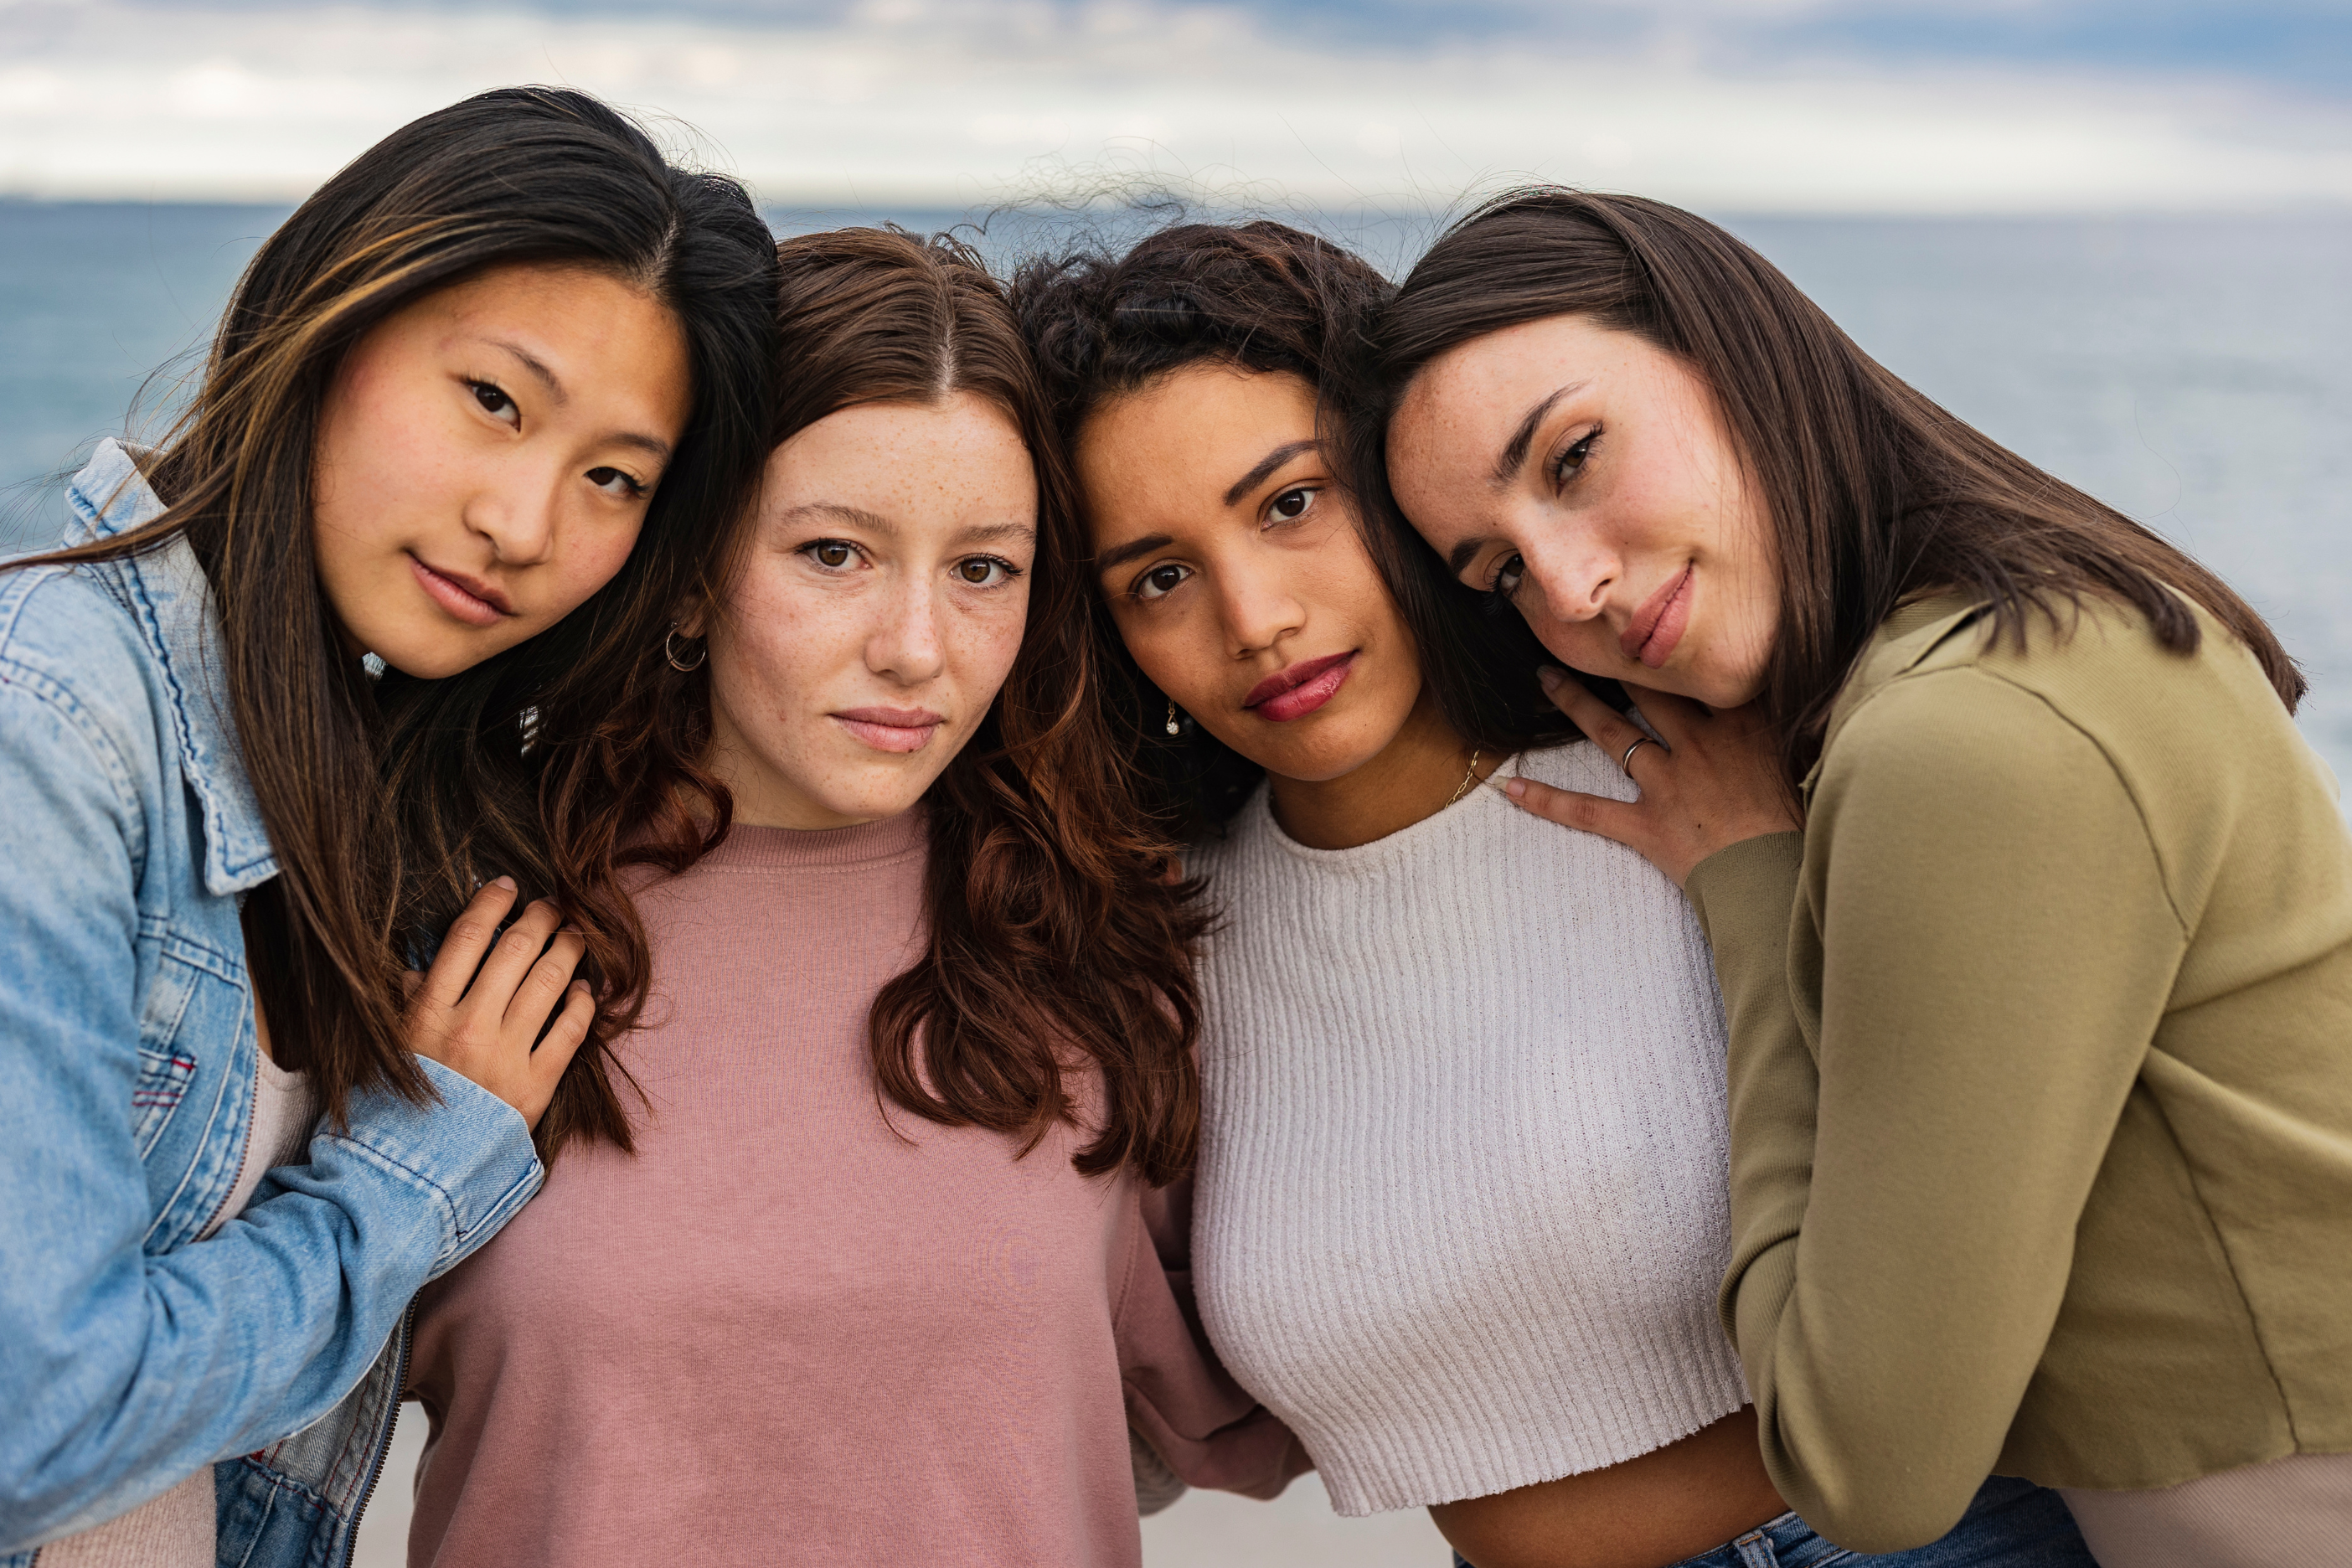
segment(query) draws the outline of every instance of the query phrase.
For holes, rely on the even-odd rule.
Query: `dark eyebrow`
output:
[[[644,450],[666,464],[672,456],[674,450],[668,444],[652,436],[637,432],[619,432],[609,437],[617,443]]]
[[[1468,566],[1490,542],[1485,539],[1473,539],[1458,543],[1449,553],[1447,562],[1450,573],[1458,580]]]
[[[541,382],[552,398],[560,405],[568,401],[568,395],[551,369],[535,356],[513,342],[503,340],[486,340],[490,346],[505,352],[519,361],[537,378]]]
[[[1490,477],[1490,484],[1496,489],[1505,489],[1513,482],[1525,460],[1538,428],[1546,416],[1559,400],[1580,389],[1587,384],[1581,381],[1561,386],[1529,409],[1499,455]]]
[[[1129,542],[1097,556],[1094,565],[1098,574],[1107,572],[1133,560],[1166,547],[1173,542],[1172,537],[1165,534],[1150,534]]]
[[[1228,489],[1223,496],[1223,504],[1229,508],[1234,506],[1274,472],[1303,453],[1318,449],[1321,443],[1312,438],[1287,443],[1272,450]]]

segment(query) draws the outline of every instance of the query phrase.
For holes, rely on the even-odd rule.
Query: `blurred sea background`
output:
[[[2299,722],[2340,778],[2352,780],[2352,10],[2344,0],[0,0],[0,552],[49,542],[64,525],[59,487],[98,437],[162,432],[236,276],[261,239],[325,175],[414,116],[493,84],[575,85],[630,109],[686,158],[744,176],[781,232],[890,219],[919,231],[984,220],[983,251],[1001,262],[1077,234],[1131,237],[1168,198],[1200,214],[1277,216],[1353,245],[1394,276],[1475,196],[1534,179],[1645,194],[1707,213],[1758,246],[1890,369],[1995,438],[2163,534],[2215,567],[2270,618],[2313,680]],[[1442,1568],[1449,1553],[1422,1511],[1339,1520],[1312,1475],[1271,1504],[1195,1491],[1142,1526],[1148,1568]],[[361,1533],[354,1568],[399,1568],[425,1421],[409,1405]]]
[[[2163,534],[2219,571],[2273,624],[2313,682],[2300,721],[2340,779],[2352,779],[2352,211],[2290,215],[2241,214],[1990,217],[1714,215],[1783,268],[1871,353],[1923,392],[2005,445]],[[201,369],[204,344],[239,269],[287,206],[0,201],[0,546],[26,548],[63,526],[57,484],[97,437],[163,429],[181,379]],[[1055,241],[1052,215],[844,208],[772,210],[778,232],[886,220],[925,230],[989,220],[988,247],[1000,259]],[[1426,214],[1329,211],[1295,203],[1266,213],[1323,230],[1397,269],[1434,234]]]

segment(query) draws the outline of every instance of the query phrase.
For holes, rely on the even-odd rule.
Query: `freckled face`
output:
[[[1465,584],[1508,597],[1550,651],[1572,668],[1687,696],[1718,709],[1740,706],[1758,693],[1779,623],[1777,559],[1768,521],[1709,391],[1681,361],[1635,336],[1560,315],[1475,338],[1432,362],[1409,383],[1389,431],[1391,485],[1407,517]]]
[[[372,329],[345,354],[324,402],[313,455],[313,534],[319,574],[349,650],[378,654],[392,667],[421,679],[451,676],[549,627],[606,584],[625,562],[692,404],[690,371],[682,331],[667,308],[606,275],[571,267],[499,267],[414,301]]]
[[[1353,772],[1391,744],[1412,714],[1423,684],[1412,643],[1333,479],[1317,437],[1314,393],[1300,377],[1200,363],[1171,373],[1143,390],[1110,400],[1086,422],[1076,448],[1103,595],[1129,650],[1147,678],[1223,742],[1281,777],[1320,782]]]
[[[1012,417],[992,402],[963,393],[934,405],[866,405],[838,411],[794,434],[768,460],[749,550],[711,615],[686,629],[708,636],[713,716],[712,765],[736,795],[738,822],[811,830],[893,816],[913,806],[979,726],[1011,669],[1023,638],[1039,498],[1031,457]]]

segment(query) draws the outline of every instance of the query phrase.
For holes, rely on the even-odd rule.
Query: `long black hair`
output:
[[[1574,729],[1544,700],[1533,674],[1544,653],[1521,620],[1485,614],[1480,596],[1452,581],[1396,513],[1383,477],[1358,463],[1354,400],[1369,321],[1393,289],[1371,265],[1335,243],[1276,222],[1181,226],[1150,236],[1119,258],[1091,251],[1024,266],[1013,296],[1054,398],[1056,420],[1069,441],[1101,404],[1199,362],[1298,376],[1317,394],[1318,433],[1370,552],[1414,644],[1423,675],[1448,722],[1467,744],[1501,754],[1573,736]],[[1192,722],[1171,741],[1163,731],[1166,700],[1136,666],[1098,593],[1088,595],[1087,613],[1105,673],[1102,687],[1153,805],[1180,839],[1224,822],[1243,805],[1265,772]]]
[[[355,1088],[381,1084],[419,1099],[430,1091],[403,1041],[401,979],[416,931],[440,932],[481,878],[510,873],[528,896],[555,896],[584,935],[603,991],[599,1019],[538,1130],[550,1154],[573,1134],[629,1138],[603,1047],[635,1016],[648,962],[634,910],[573,900],[575,847],[555,841],[541,796],[572,781],[545,776],[540,761],[552,752],[572,769],[627,766],[626,760],[547,742],[593,732],[618,695],[662,679],[666,616],[703,573],[716,524],[743,505],[766,455],[776,272],[771,237],[740,184],[673,167],[638,125],[592,97],[564,89],[524,88],[483,92],[391,133],[326,183],[268,239],[247,269],[220,323],[199,392],[147,472],[168,510],[140,531],[37,559],[65,562],[121,558],[184,536],[204,568],[217,606],[231,718],[281,873],[247,900],[247,953],[281,1061],[308,1072],[335,1115]],[[370,679],[344,651],[316,568],[312,529],[312,450],[326,395],[343,356],[370,329],[410,302],[495,266],[522,262],[586,267],[614,276],[666,305],[683,330],[692,377],[692,414],[625,564],[608,584],[549,631],[446,679]]]

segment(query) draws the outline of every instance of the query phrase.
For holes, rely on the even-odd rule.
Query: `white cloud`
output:
[[[2194,207],[2352,201],[2352,110],[2273,98],[2217,79],[2119,79],[1985,68],[1939,71],[1816,66],[1732,74],[1654,52],[1615,59],[1574,55],[1557,36],[1407,51],[1281,41],[1234,9],[1108,0],[1073,12],[1024,0],[871,0],[835,24],[793,27],[697,20],[331,7],[291,11],[150,9],[107,0],[67,6],[17,1],[0,17],[0,191],[36,195],[292,197],[403,121],[488,85],[563,81],[698,128],[712,155],[781,204],[969,206],[1111,170],[1329,205],[1443,205],[1469,187],[1529,176],[1629,188],[1712,209],[2001,210]]]

